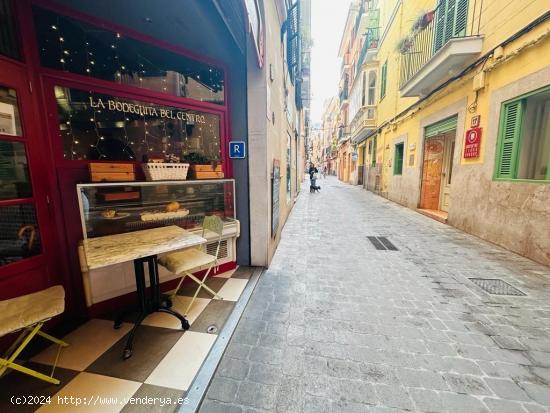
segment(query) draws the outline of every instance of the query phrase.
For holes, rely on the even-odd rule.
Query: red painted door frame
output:
[[[0,300],[30,293],[47,287],[60,281],[56,276],[57,270],[53,256],[55,248],[55,226],[52,219],[52,211],[49,207],[49,195],[47,176],[43,172],[47,167],[44,161],[44,146],[39,134],[39,125],[35,121],[37,117],[28,76],[25,65],[8,59],[0,58],[0,85],[16,89],[18,107],[22,132],[22,136],[0,135],[1,140],[24,143],[32,188],[32,197],[18,199],[0,200],[0,207],[24,204],[34,205],[42,247],[41,254],[12,263],[0,267]]]

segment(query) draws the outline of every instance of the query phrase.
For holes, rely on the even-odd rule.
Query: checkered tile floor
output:
[[[5,412],[81,412],[173,412],[177,405],[168,402],[176,403],[178,398],[183,398],[217,337],[216,333],[207,333],[208,327],[214,325],[220,331],[252,274],[253,268],[240,268],[211,278],[205,283],[220,295],[224,300],[215,300],[202,289],[187,317],[191,325],[188,331],[181,330],[181,323],[174,317],[161,313],[154,313],[147,318],[136,333],[133,356],[124,362],[121,356],[126,337],[133,324],[124,322],[119,330],[113,329],[113,321],[106,319],[92,319],[63,338],[71,345],[62,350],[55,375],[62,382],[57,387],[13,371],[0,380],[0,411]],[[49,374],[58,348],[53,345],[32,358],[29,363],[34,368]],[[196,284],[184,284],[173,303],[173,308],[183,313],[196,289]],[[37,405],[14,403],[13,396],[51,396],[51,404]],[[132,397],[136,404],[131,405],[124,402]],[[81,406],[75,406],[76,400],[80,400]],[[152,400],[145,401],[146,396]]]

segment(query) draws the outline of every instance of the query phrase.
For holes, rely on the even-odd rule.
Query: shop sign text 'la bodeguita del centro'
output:
[[[105,101],[98,97],[95,101],[92,97],[89,97],[90,106],[95,109],[107,110],[135,114],[143,116],[152,116],[160,118],[183,120],[193,123],[206,123],[205,117],[206,116],[172,109],[138,104],[132,103],[109,99]]]

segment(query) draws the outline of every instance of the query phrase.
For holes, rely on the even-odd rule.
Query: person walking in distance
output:
[[[310,192],[315,192],[321,190],[320,186],[317,186],[316,183],[317,178],[318,170],[312,162],[310,166],[309,170],[308,170],[310,178]]]

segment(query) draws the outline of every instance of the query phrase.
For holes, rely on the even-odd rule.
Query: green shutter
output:
[[[403,165],[404,145],[405,144],[402,143],[395,145],[394,168],[394,175],[402,175]]]
[[[434,52],[440,49],[446,42],[445,37],[445,25],[447,6],[447,0],[439,0],[436,10],[435,26],[434,35]]]
[[[456,0],[456,10],[454,24],[453,37],[462,37],[466,35],[466,27],[468,11],[468,0]]]
[[[447,8],[446,12],[445,21],[444,40],[443,45],[447,43],[453,36],[454,28],[455,17],[456,5],[456,0],[447,0]]]
[[[380,99],[381,99],[385,96],[386,92],[387,71],[387,70],[387,59],[382,67],[381,80],[381,86]]]
[[[457,126],[457,115],[452,117],[448,118],[431,125],[427,126],[425,129],[424,137],[427,138],[433,137],[453,130],[456,130]]]
[[[466,29],[468,10],[468,0],[439,0],[436,13],[434,36],[434,53],[442,47],[453,37],[462,37],[466,35]]]
[[[498,156],[497,178],[507,178],[511,179],[515,178],[516,172],[519,145],[520,141],[524,104],[523,100],[518,100],[505,105],[503,112],[503,118],[501,122],[500,133],[500,144]]]

